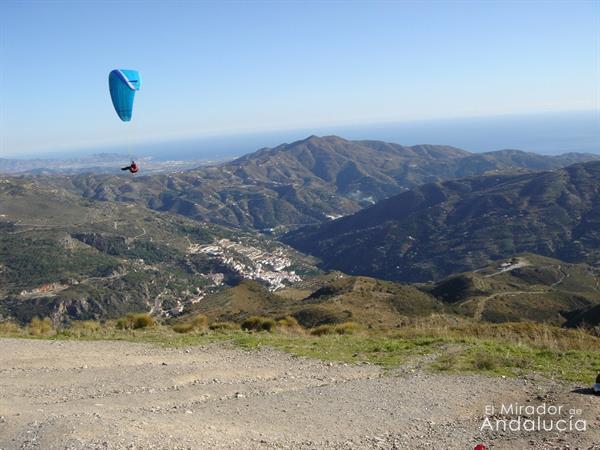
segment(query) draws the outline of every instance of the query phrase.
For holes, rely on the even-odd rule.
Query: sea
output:
[[[600,110],[585,111],[447,119],[423,120],[369,124],[330,126],[204,137],[190,139],[136,144],[136,154],[162,161],[169,160],[200,160],[215,161],[231,159],[264,147],[273,147],[283,143],[289,143],[315,135],[319,136],[334,135],[353,140],[379,140],[405,145],[430,144],[449,145],[473,152],[482,152],[506,149],[515,149],[550,155],[572,152],[600,154]],[[44,157],[66,157],[74,155],[101,153],[123,153],[119,147],[106,147],[48,154]]]

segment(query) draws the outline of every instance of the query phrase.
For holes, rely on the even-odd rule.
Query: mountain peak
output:
[[[336,135],[319,136],[315,135],[311,135],[304,139],[294,142],[291,145],[309,143],[318,145],[324,143],[345,143],[352,142]]]

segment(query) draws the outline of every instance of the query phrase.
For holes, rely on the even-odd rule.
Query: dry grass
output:
[[[339,335],[351,335],[356,334],[363,329],[359,324],[352,322],[346,322],[341,324],[333,325],[322,325],[315,328],[311,330],[310,334],[314,336],[320,336],[336,334]]]
[[[95,336],[102,328],[104,326],[97,321],[91,320],[87,320],[83,321],[72,321],[67,329],[62,330],[62,334],[67,333],[74,337],[79,338],[89,336]]]
[[[276,321],[270,318],[264,317],[252,316],[242,321],[241,326],[242,330],[251,331],[264,331],[273,332],[276,327]]]
[[[0,323],[0,335],[7,336],[19,336],[23,335],[24,331],[22,327],[21,327],[16,323],[12,321],[5,321]]]
[[[208,325],[208,319],[205,315],[201,314],[198,314],[192,319],[191,324],[192,325],[194,329],[202,331],[207,329]]]
[[[430,316],[407,319],[402,326],[390,332],[392,336],[402,338],[430,337],[457,340],[470,338],[500,340],[515,345],[525,345],[535,348],[561,351],[574,350],[584,350],[595,351],[600,348],[600,339],[581,329],[567,329],[541,323],[527,322],[521,322],[494,324],[477,322],[468,318],[456,316],[435,314]]]
[[[116,328],[124,330],[137,329],[141,329],[148,328],[156,326],[156,322],[149,314],[143,313],[139,313],[135,314],[133,313],[117,320],[116,324]]]
[[[407,355],[424,354],[434,351],[440,354],[431,364],[431,369],[460,373],[466,372],[508,376],[521,376],[530,373],[538,373],[548,377],[590,383],[600,370],[600,339],[582,330],[565,329],[549,325],[529,322],[496,324],[478,323],[471,319],[449,315],[437,315],[406,319],[400,327],[392,329],[370,329],[353,322],[324,325],[308,330],[303,329],[294,318],[280,317],[277,321],[266,317],[251,317],[241,324],[246,332],[241,331],[239,324],[228,322],[216,322],[200,333],[190,333],[195,327],[204,327],[205,321],[201,318],[171,327],[159,325],[149,327],[145,315],[132,314],[116,321],[101,323],[90,321],[73,322],[70,326],[56,331],[49,319],[35,319],[27,326],[21,327],[13,322],[0,322],[0,335],[13,337],[111,339],[148,342],[170,346],[201,345],[210,342],[228,340],[245,347],[270,346],[299,355],[346,362],[366,361],[391,367],[401,363]],[[261,334],[254,331],[270,331]]]
[[[296,335],[305,335],[305,330],[294,317],[290,316],[285,316],[277,320],[277,329],[280,333]]]
[[[177,324],[173,325],[172,329],[177,333],[188,333],[194,330],[193,324],[189,323],[180,323],[182,324]]]
[[[49,336],[55,334],[56,332],[52,323],[51,319],[47,317],[43,319],[37,318],[39,317],[34,317],[30,322],[27,327],[27,331],[29,335],[36,336]]]
[[[240,326],[236,323],[232,322],[215,322],[211,324],[210,323],[209,329],[212,331],[228,331],[239,330]]]
[[[197,314],[191,321],[182,323],[175,324],[172,328],[174,332],[181,333],[188,333],[194,331],[198,331],[202,332],[207,330],[208,326],[208,318],[202,314]]]

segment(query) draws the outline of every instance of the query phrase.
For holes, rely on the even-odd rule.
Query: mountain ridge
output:
[[[132,178],[114,175],[81,175],[62,178],[62,186],[94,200],[108,200],[135,203],[160,211],[174,212],[199,220],[246,229],[285,231],[304,225],[326,222],[332,218],[354,213],[364,207],[422,184],[488,173],[557,169],[569,163],[590,159],[600,159],[600,155],[572,154],[565,156],[546,156],[523,152],[508,151],[474,154],[448,146],[425,145],[408,147],[379,141],[351,141],[335,136],[320,137],[312,136],[305,139],[271,148],[265,148],[218,166],[204,167],[188,171]]]
[[[401,281],[427,281],[440,278],[456,272],[464,272],[519,252],[530,252],[574,262],[598,262],[600,256],[600,161],[571,165],[560,170],[510,175],[490,175],[426,184],[378,203],[355,214],[318,226],[307,227],[288,233],[283,241],[322,259],[324,268],[341,270],[347,273]]]

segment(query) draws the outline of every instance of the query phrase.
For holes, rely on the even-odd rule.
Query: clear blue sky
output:
[[[600,109],[600,2],[236,2],[84,1],[40,2],[2,0],[0,8],[0,156],[17,153],[114,144],[126,139],[140,141],[289,128],[306,128],[340,124],[549,111]],[[140,70],[144,84],[136,99],[133,128],[119,121],[111,106],[106,77],[112,68],[132,68]]]

